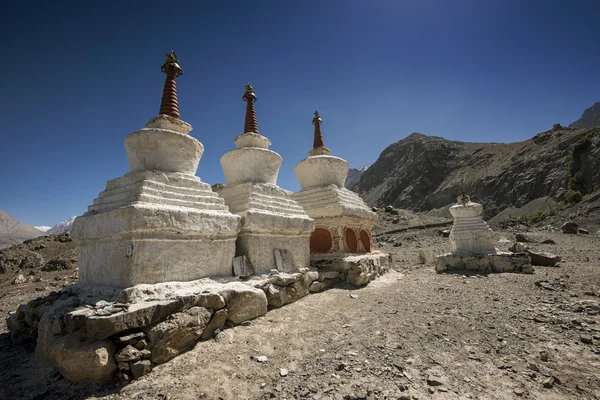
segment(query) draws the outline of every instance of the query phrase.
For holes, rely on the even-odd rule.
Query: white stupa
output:
[[[286,261],[285,272],[291,272],[300,267],[306,267],[310,264],[309,240],[314,227],[314,222],[297,203],[292,197],[292,193],[277,186],[277,179],[282,160],[280,155],[269,149],[270,141],[259,133],[254,104],[256,97],[251,85],[247,85],[243,98],[247,103],[244,133],[234,138],[236,148],[222,155],[221,162],[227,185],[218,191],[232,212],[242,216],[242,225],[237,242],[236,255],[246,256],[253,265],[255,273],[268,273],[271,269],[282,268],[282,258],[292,257]]]
[[[171,52],[161,70],[167,74],[159,115],[148,122],[145,127],[128,135],[124,141],[131,172],[121,177],[107,182],[106,188],[93,202],[86,213],[74,221],[72,233],[77,243],[80,284],[127,287],[143,283],[151,284],[168,281],[189,281],[205,277],[231,275],[236,236],[240,226],[240,217],[229,212],[223,200],[195,175],[203,150],[203,145],[188,134],[193,127],[179,119],[175,78],[182,73],[175,53]]]
[[[438,273],[451,270],[464,271],[474,271],[479,273],[500,272],[513,272],[532,273],[531,259],[526,253],[508,253],[499,251],[494,245],[493,233],[482,217],[483,205],[471,201],[469,196],[463,195],[458,197],[457,203],[448,209],[454,218],[453,226],[449,237],[452,245],[452,252],[438,256],[435,260],[435,268]]]
[[[316,111],[313,118],[314,130],[314,138],[313,149],[309,151],[309,156],[297,164],[294,170],[302,189],[294,195],[295,200],[301,205],[309,216],[315,220],[315,230],[311,236],[310,246],[311,254],[344,253],[363,253],[373,251],[371,230],[377,220],[377,214],[371,211],[361,198],[355,193],[343,187],[350,167],[348,162],[341,158],[330,155],[331,151],[324,146],[320,127],[322,120]]]

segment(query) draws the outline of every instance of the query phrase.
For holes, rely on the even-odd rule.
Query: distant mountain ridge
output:
[[[9,215],[2,211],[0,211],[0,249],[12,246],[13,245],[21,243],[26,240],[34,238],[43,235],[43,232],[31,226],[22,223],[13,218]]]
[[[47,235],[65,233],[63,232],[70,231],[72,228],[73,222],[76,217],[77,216],[74,216],[69,219],[65,221],[61,222],[57,224],[53,227],[45,232]]]
[[[565,128],[558,125],[551,130],[541,133],[526,141],[514,143],[471,143],[447,140],[443,138],[415,133],[387,147],[381,154],[376,162],[367,169],[352,189],[359,193],[370,205],[383,206],[388,205],[418,211],[427,211],[444,207],[455,202],[457,198],[463,191],[477,201],[483,203],[487,218],[511,206],[520,207],[535,199],[545,196],[562,200],[566,194],[571,172],[569,166],[575,144],[589,135],[588,146],[579,153],[573,164],[588,187],[600,189],[600,130]]]
[[[600,127],[600,102],[595,103],[595,104],[584,111],[581,118],[568,126],[571,128],[589,128]]]

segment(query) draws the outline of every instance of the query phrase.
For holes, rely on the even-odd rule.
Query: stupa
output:
[[[321,129],[322,119],[316,111],[313,118],[314,132],[313,149],[309,151],[309,156],[297,164],[294,170],[302,189],[294,195],[295,200],[302,206],[309,216],[315,220],[315,231],[311,234],[310,247],[311,254],[344,253],[362,253],[371,252],[373,248],[371,230],[377,219],[377,214],[371,211],[361,198],[355,193],[343,187],[350,167],[346,160],[331,155],[331,151],[324,146]]]
[[[195,175],[204,149],[202,143],[189,135],[192,126],[180,120],[175,79],[183,73],[176,56],[173,51],[166,55],[166,61],[161,69],[166,75],[159,115],[151,119],[143,128],[128,135],[125,139],[125,146],[131,171],[123,176],[109,181],[85,214],[74,221],[72,233],[77,243],[80,283],[87,285],[105,285],[117,287],[127,287],[142,283],[151,284],[170,281],[189,281],[211,276],[231,275],[236,237],[240,227],[240,217],[229,212],[223,200]]]
[[[520,272],[529,273],[533,272],[530,256],[523,253],[510,253],[502,252],[495,248],[492,230],[482,218],[483,205],[471,201],[469,196],[464,194],[458,197],[457,204],[451,206],[449,210],[454,219],[453,226],[449,237],[452,245],[452,252],[436,257],[435,263],[437,273],[449,270],[471,270],[484,273],[491,272]]]
[[[299,267],[306,267],[310,264],[309,245],[310,236],[314,228],[314,222],[304,211],[293,198],[292,193],[277,186],[277,179],[282,160],[279,154],[269,149],[271,142],[259,132],[254,102],[258,99],[252,87],[249,83],[242,98],[247,103],[243,134],[236,136],[234,140],[236,148],[224,154],[220,160],[225,176],[226,186],[217,191],[223,197],[230,210],[242,217],[242,223],[236,246],[236,256],[246,256],[254,268],[255,273],[267,273],[272,269],[278,268],[286,272],[294,272]]]

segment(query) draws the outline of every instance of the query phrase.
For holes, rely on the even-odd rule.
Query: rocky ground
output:
[[[403,211],[392,213],[380,211],[382,224],[377,228],[376,248],[393,253],[396,269],[362,289],[334,288],[272,311],[262,317],[222,332],[213,339],[199,343],[187,353],[157,367],[149,374],[126,386],[110,383],[99,385],[72,384],[55,371],[37,363],[31,343],[18,345],[11,341],[3,326],[0,335],[0,399],[69,399],[92,398],[123,399],[504,399],[600,399],[600,239],[594,217],[582,218],[580,223],[590,234],[566,235],[541,223],[533,227],[521,224],[505,224],[496,233],[498,247],[505,251],[514,242],[516,233],[526,234],[531,249],[554,253],[563,259],[556,267],[537,267],[533,275],[508,274],[480,275],[436,274],[432,264],[433,256],[450,250],[449,240],[439,234],[447,220]],[[0,274],[0,308],[5,315],[22,303],[73,282],[75,271],[72,267],[50,271],[41,271],[48,260],[64,253],[53,239],[40,238],[46,246],[45,260],[28,269],[14,266],[16,256],[41,243],[29,243],[13,253],[3,252],[5,273]],[[12,283],[20,274],[28,279],[23,283]],[[51,255],[49,246],[56,246],[58,254]],[[540,244],[550,238],[557,244]]]

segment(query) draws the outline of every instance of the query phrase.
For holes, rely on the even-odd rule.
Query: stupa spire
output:
[[[245,86],[245,92],[241,99],[247,102],[245,119],[244,128],[244,133],[251,133],[260,134],[256,117],[256,113],[254,103],[257,99],[253,89],[250,83]]]
[[[322,122],[323,121],[318,112],[319,111],[315,111],[314,116],[312,122],[314,126],[314,134],[313,149],[316,149],[324,146],[321,129],[320,127]]]
[[[309,151],[309,155],[313,156],[314,155],[328,155],[331,153],[329,149],[327,149],[324,145],[321,129],[321,125],[323,121],[318,112],[319,111],[315,111],[314,116],[312,122],[314,126],[314,132],[313,149]]]
[[[163,90],[159,114],[164,114],[176,119],[180,119],[180,114],[178,108],[178,103],[176,83],[175,78],[182,74],[182,70],[174,50],[167,54],[166,55],[166,61],[161,67],[161,71],[166,74],[166,78]]]

